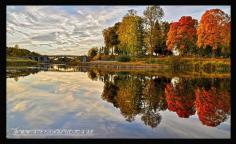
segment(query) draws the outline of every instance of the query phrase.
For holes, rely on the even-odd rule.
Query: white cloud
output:
[[[215,5],[217,6],[164,6],[162,7],[165,13],[165,15],[163,19],[169,21],[169,22],[173,21],[177,21],[183,16],[191,16],[196,19],[200,20],[200,19],[202,15],[206,10],[218,8],[229,14],[230,12],[230,6],[219,6]]]
[[[136,9],[141,17],[146,6],[7,6],[7,45],[10,46],[17,44],[25,48],[44,54],[86,54],[88,49],[94,46],[100,46],[104,45],[103,41],[102,30],[107,27],[115,24],[116,22],[121,21],[122,17],[126,14],[129,9]],[[213,8],[220,8],[229,14],[230,10],[230,6],[162,6],[165,12],[164,20],[171,21],[177,21],[181,16],[188,15],[192,16],[198,20],[205,10]]]

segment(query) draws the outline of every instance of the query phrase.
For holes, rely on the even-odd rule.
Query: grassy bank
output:
[[[9,66],[34,66],[38,65],[38,62],[28,59],[13,57],[7,57],[7,61],[6,65]]]
[[[182,71],[174,72],[170,70],[160,69],[126,69],[120,68],[122,69],[108,68],[110,69],[106,68],[96,67],[98,68],[93,67],[89,67],[88,70],[90,71],[94,71],[96,74],[101,75],[113,73],[115,74],[116,73],[118,74],[127,73],[139,75],[152,76],[162,76],[170,78],[176,77],[193,78],[230,78],[231,76],[231,74],[229,73],[212,73],[200,72]]]
[[[230,72],[230,59],[228,58],[210,58],[188,57],[166,57],[164,58],[155,58],[150,61],[151,60],[147,60],[144,62],[148,63],[164,65],[168,65],[172,70],[181,71],[193,71],[200,72],[198,71],[211,72],[220,72],[218,73],[225,72]]]
[[[133,58],[128,62],[119,62],[114,60],[112,61],[100,60],[83,63],[78,61],[74,61],[66,63],[64,63],[68,66],[81,66],[109,69],[118,69],[129,70],[134,69],[132,70],[144,69],[142,70],[148,69],[154,71],[160,70],[176,73],[176,72],[187,73],[213,73],[217,74],[224,73],[230,73],[231,69],[230,64],[230,58],[210,58],[188,57],[181,57],[172,56],[168,57],[154,57],[151,59],[147,58]],[[29,59],[25,59],[12,57],[8,57],[7,60],[7,66],[34,66],[39,65],[39,63],[35,61],[33,61]]]
[[[124,69],[140,69],[144,68],[155,69],[157,68],[175,72],[176,71],[196,72],[213,73],[226,73],[230,72],[230,60],[228,57],[227,59],[223,58],[210,58],[186,57],[182,58],[184,57],[171,56],[173,57],[151,58],[153,59],[145,58],[135,58],[133,59],[129,62],[106,61],[92,61],[88,63],[89,66],[94,67],[98,67]]]

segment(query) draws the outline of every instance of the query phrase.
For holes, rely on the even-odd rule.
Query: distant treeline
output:
[[[40,56],[40,54],[35,52],[32,52],[26,49],[19,48],[19,47],[20,46],[16,45],[13,47],[7,47],[6,52],[8,57],[18,57],[33,56]]]
[[[123,55],[131,57],[148,56],[152,57],[154,55],[161,55],[165,56],[174,54],[182,56],[216,57],[230,57],[231,29],[231,17],[219,9],[215,9],[207,10],[202,16],[200,22],[190,16],[182,16],[179,21],[170,23],[162,20],[164,13],[163,9],[159,6],[148,6],[143,13],[143,17],[137,15],[136,11],[132,9],[123,17],[122,21],[114,24],[114,25],[103,30],[103,34],[105,46],[100,48],[96,47],[92,48],[88,51],[88,56],[100,59],[99,56],[118,55],[118,56]]]

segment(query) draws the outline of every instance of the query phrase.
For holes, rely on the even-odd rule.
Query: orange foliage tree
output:
[[[198,88],[195,90],[195,94],[196,98],[195,104],[198,116],[200,121],[205,125],[214,127],[218,125],[227,119],[227,116],[230,112],[230,94],[228,91],[224,91],[218,90],[214,87],[210,87],[212,88],[210,90],[206,90],[203,88]]]
[[[189,53],[187,49],[195,45],[196,41],[196,34],[197,20],[192,18],[191,16],[182,16],[178,22],[174,22],[170,24],[170,29],[167,35],[167,42],[166,40],[167,49],[170,50],[178,49],[181,55]]]
[[[215,50],[220,47],[222,48],[221,51],[223,52],[230,51],[230,42],[231,20],[230,16],[223,12],[222,10],[218,9],[210,9],[212,10],[208,10],[202,15],[199,26],[197,30],[197,46],[200,47],[206,48],[208,46],[212,47],[212,50]]]

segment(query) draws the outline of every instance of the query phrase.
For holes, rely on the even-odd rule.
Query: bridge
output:
[[[48,56],[44,55],[40,55],[42,56],[27,56],[27,58],[28,58],[35,61],[42,63],[49,63],[49,59]]]
[[[83,62],[87,62],[88,61],[88,57],[85,55],[81,56],[75,55],[43,55],[39,56],[29,56],[26,58],[30,58],[29,59],[43,63],[49,63],[51,59],[52,60],[55,60],[61,58],[65,58],[74,59],[78,58],[79,59]]]

